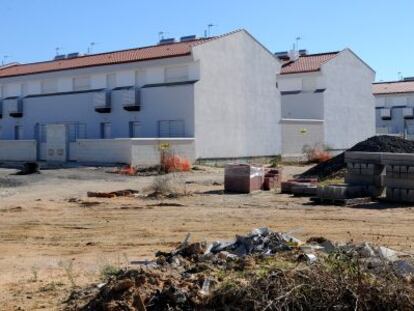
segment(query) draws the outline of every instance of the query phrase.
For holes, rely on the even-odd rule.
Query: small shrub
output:
[[[278,167],[282,160],[281,156],[279,155],[275,156],[270,162],[270,167],[274,168]]]
[[[119,275],[122,271],[122,269],[113,265],[109,264],[106,264],[101,268],[100,273],[101,280],[104,282],[108,281],[111,277],[115,277]]]

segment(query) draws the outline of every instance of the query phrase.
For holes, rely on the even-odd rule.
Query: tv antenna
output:
[[[163,40],[166,33],[163,31],[159,31],[161,32],[158,32],[159,41]]]
[[[299,52],[299,41],[302,39],[299,35],[298,38],[297,36],[295,40],[296,44],[296,48]]]
[[[56,56],[59,55],[60,51],[64,48],[60,47],[56,47],[55,50]]]
[[[207,36],[210,37],[211,37],[213,27],[216,27],[217,25],[211,23],[207,25]]]
[[[6,60],[11,56],[9,55],[4,55],[2,58],[2,67],[6,62]]]
[[[91,54],[93,50],[93,48],[99,43],[95,42],[90,42],[90,43],[87,49],[87,54]]]

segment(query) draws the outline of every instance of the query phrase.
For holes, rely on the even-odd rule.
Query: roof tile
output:
[[[300,56],[298,60],[294,61],[286,61],[282,66],[281,74],[301,73],[319,71],[321,67],[321,65],[327,62],[335,57],[339,52],[328,52],[330,53],[312,54]]]
[[[0,68],[0,78],[7,77],[39,73],[88,67],[102,65],[107,65],[130,62],[140,61],[170,57],[183,56],[190,54],[193,46],[206,42],[211,39],[198,39],[193,41],[183,42],[145,47],[111,52],[99,54],[87,55],[70,59],[56,60],[34,63],[22,64],[18,64],[8,67]]]
[[[386,82],[374,83],[373,86],[373,91],[374,95],[391,94],[405,93],[409,93],[414,92],[414,81],[394,81],[392,82]]]

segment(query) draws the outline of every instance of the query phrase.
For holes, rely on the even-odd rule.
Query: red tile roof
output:
[[[340,52],[327,52],[329,53],[312,54],[300,56],[298,60],[294,61],[287,61],[282,65],[281,74],[289,74],[298,73],[313,72],[321,70],[321,65],[327,62],[335,57]]]
[[[189,55],[193,46],[200,44],[212,39],[213,38],[207,39],[197,39],[193,41],[182,42],[131,49],[91,55],[82,56],[70,59],[56,60],[34,63],[22,64],[18,64],[10,67],[0,68],[0,78],[7,77],[55,71],[80,68],[103,65],[107,65],[132,62],[173,57]]]
[[[414,92],[414,81],[394,81],[390,82],[386,82],[374,83],[373,86],[373,91],[374,95],[388,94],[409,93]]]

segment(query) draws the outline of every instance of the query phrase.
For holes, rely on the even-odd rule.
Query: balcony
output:
[[[123,109],[130,112],[139,111],[141,110],[141,97],[140,90],[137,88],[134,87],[122,90],[122,101]]]
[[[7,99],[7,103],[10,117],[16,118],[20,118],[23,117],[23,98],[19,97],[13,97],[15,98],[11,98]]]
[[[109,90],[103,90],[93,94],[93,98],[94,110],[99,113],[110,113],[112,109],[111,108],[111,91]]]

